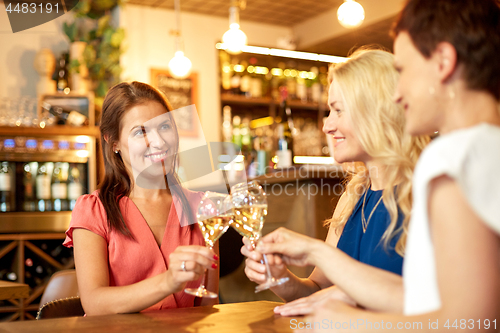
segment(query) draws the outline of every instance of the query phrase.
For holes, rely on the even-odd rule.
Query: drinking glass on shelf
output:
[[[248,238],[255,250],[256,245],[262,234],[261,234],[264,223],[265,216],[267,215],[267,200],[266,195],[261,185],[256,181],[252,181],[247,183],[240,183],[231,187],[231,196],[234,209],[234,219],[230,225],[243,236]],[[266,255],[263,253],[263,260],[266,267],[266,281],[255,288],[256,293],[284,283],[288,281],[288,277],[277,279],[271,275],[269,264]]]
[[[8,124],[9,104],[9,102],[7,98],[0,98],[0,126],[4,126]]]
[[[230,195],[207,191],[203,196],[198,206],[197,215],[198,224],[204,238],[206,246],[212,249],[215,243],[227,230],[233,218],[233,210]],[[219,295],[215,293],[207,290],[204,285],[205,273],[202,278],[200,286],[197,288],[186,288],[184,291],[189,294],[199,297],[215,298]]]

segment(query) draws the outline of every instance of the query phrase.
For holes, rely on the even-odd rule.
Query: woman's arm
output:
[[[87,315],[98,315],[118,313],[128,313],[141,311],[155,304],[171,294],[182,290],[187,282],[198,279],[203,273],[206,267],[213,271],[212,265],[215,261],[213,257],[214,253],[205,247],[197,246],[180,246],[169,256],[170,268],[165,272],[155,276],[127,286],[110,287],[109,284],[107,244],[102,237],[86,229],[75,229],[73,233],[74,255],[80,296],[83,307]],[[180,268],[182,261],[189,261],[188,271],[184,272]]]
[[[499,330],[500,306],[500,236],[485,225],[469,205],[457,183],[448,177],[444,176],[432,181],[429,197],[429,212],[435,255],[439,290],[442,306],[438,311],[416,316],[408,316],[368,312],[353,308],[339,302],[330,302],[317,306],[315,313],[309,320],[316,321],[325,319],[342,322],[361,320],[380,323],[384,322],[386,326],[390,324],[393,328],[400,323],[410,323],[408,331],[416,331],[429,330],[429,323],[438,323],[437,331],[447,332],[451,329],[444,327],[445,323],[454,330],[453,323],[458,326],[457,330],[472,332],[485,330],[491,332]],[[371,331],[362,326],[353,328],[352,332]],[[492,322],[497,319],[496,328]],[[489,330],[486,330],[486,325],[489,321]]]
[[[401,312],[403,305],[403,289],[401,276],[357,261],[338,249],[318,240],[281,228],[263,238],[256,248],[263,253],[277,253],[282,254],[285,263],[299,266],[312,265],[323,272],[327,279],[339,287],[359,304],[367,308],[382,311],[388,311]]]
[[[325,276],[322,271],[315,268],[308,278],[300,278],[291,273],[287,268],[279,259],[271,254],[267,255],[271,270],[272,276],[276,278],[288,277],[289,281],[287,283],[271,288],[275,294],[287,302],[308,296],[324,288],[331,286],[332,284]],[[246,262],[245,273],[250,280],[259,284],[264,282],[266,278],[266,270],[265,265],[261,263],[262,255],[260,252],[254,250],[247,238],[243,238],[244,245],[240,252],[247,257]],[[325,241],[324,242],[336,248],[339,238],[333,227],[330,227]],[[347,195],[342,195],[337,204],[334,213],[333,218],[338,218],[342,212],[347,202]]]

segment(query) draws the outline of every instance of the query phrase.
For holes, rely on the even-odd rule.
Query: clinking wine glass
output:
[[[242,183],[234,185],[231,189],[231,196],[234,209],[234,219],[230,225],[243,236],[249,238],[254,250],[259,239],[260,239],[265,217],[267,214],[267,200],[266,195],[260,184],[256,181],[252,181],[247,183]],[[266,281],[255,288],[256,293],[284,283],[288,281],[288,277],[277,279],[272,276],[266,255],[263,253],[263,260],[266,267]]]
[[[198,226],[199,226],[205,241],[205,245],[209,248],[212,249],[215,243],[227,230],[233,218],[233,210],[230,195],[207,191],[203,196],[198,206],[197,213]],[[206,289],[204,284],[206,272],[204,273],[199,288],[186,288],[184,291],[189,294],[199,297],[212,298],[217,298],[217,294]]]

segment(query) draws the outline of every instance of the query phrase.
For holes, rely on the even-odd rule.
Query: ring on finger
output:
[[[185,272],[187,271],[186,266],[186,261],[182,261],[181,265],[181,269]]]

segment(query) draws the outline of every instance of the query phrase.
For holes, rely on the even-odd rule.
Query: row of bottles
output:
[[[58,59],[57,58],[56,69],[52,78],[56,83],[56,88],[58,92],[63,92],[68,91],[70,85],[69,84],[69,53],[62,53]]]
[[[24,273],[24,283],[28,284],[31,288],[35,288],[48,280],[57,269],[36,254],[30,250],[25,250],[23,267]],[[63,246],[61,240],[33,240],[32,243],[52,258],[64,266],[71,266],[73,258],[73,251]],[[6,280],[16,282],[20,282],[19,270],[19,262],[16,257],[14,250],[0,259],[0,280]]]
[[[39,162],[17,163],[4,161],[0,163],[0,212],[23,211],[29,212],[36,211],[67,211],[73,209],[77,199],[85,192],[86,184],[84,168],[86,167],[82,164],[62,162]]]
[[[307,70],[298,70],[297,67],[304,68],[305,64],[299,64],[295,61],[290,61],[286,62],[282,61],[278,62],[275,67],[266,67],[274,64],[259,64],[257,57],[251,57],[247,60],[240,60],[236,57],[232,57],[224,51],[220,51],[222,94],[241,95],[250,98],[269,97],[277,101],[280,99],[280,87],[286,87],[288,91],[288,99],[291,101],[297,100],[303,103],[327,103],[328,83],[328,68],[326,63],[318,63],[312,66],[307,62],[308,67]]]
[[[241,170],[245,169],[250,177],[268,173],[272,170],[292,167],[294,163],[294,156],[328,156],[329,152],[325,134],[318,127],[317,122],[310,118],[293,117],[291,109],[288,104],[288,92],[286,87],[280,87],[280,103],[276,117],[266,117],[251,120],[249,116],[242,117],[238,115],[232,116],[232,108],[226,105],[223,109],[223,122],[222,127],[223,141],[232,142],[240,148],[244,159],[244,165]]]

